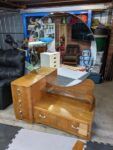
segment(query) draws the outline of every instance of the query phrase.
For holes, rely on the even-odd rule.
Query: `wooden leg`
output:
[[[82,141],[77,141],[72,150],[83,150],[84,144]]]

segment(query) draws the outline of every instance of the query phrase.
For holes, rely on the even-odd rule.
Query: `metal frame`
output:
[[[26,29],[27,26],[26,21],[26,17],[33,16],[37,16],[42,17],[47,16],[51,13],[49,12],[38,12],[36,13],[24,13],[22,14],[23,22],[24,36],[25,38],[28,37],[27,32],[27,27]],[[68,11],[66,12],[74,15],[87,14],[88,14],[88,23],[87,24],[89,28],[91,27],[92,17],[92,10],[85,10],[81,11],[82,10],[78,11]]]

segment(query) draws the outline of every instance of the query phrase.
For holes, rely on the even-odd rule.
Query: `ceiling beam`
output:
[[[30,0],[6,0],[4,1],[16,3],[21,2],[33,2]]]
[[[0,3],[0,7],[8,8],[17,9],[22,8],[26,8],[26,7],[22,5],[18,5],[13,3],[1,0]]]
[[[53,0],[55,1],[51,0],[45,0],[41,1],[43,0],[38,0],[37,2],[33,2],[33,1],[29,3],[26,3],[25,1],[24,5],[25,3],[28,8],[33,7],[31,8],[36,7],[45,7],[56,6],[71,5],[87,4],[104,3],[106,2],[110,2],[113,0]]]
[[[62,6],[66,6],[70,5],[71,6],[75,5],[90,4],[104,3],[108,2],[112,2],[112,0],[0,0],[0,6],[3,7],[16,9],[20,8],[20,9],[24,8],[22,9],[29,8],[33,8],[48,7]]]
[[[66,6],[62,6],[58,7],[60,6],[52,7],[48,7],[34,8],[25,9],[21,9],[21,13],[29,13],[44,12],[50,12],[48,13],[55,12],[64,12],[69,11],[73,11],[77,10],[75,11],[82,10],[105,10],[112,7],[112,5],[113,4],[109,3],[104,4],[106,3],[101,3],[99,4],[94,4],[86,5],[88,4],[80,5]]]

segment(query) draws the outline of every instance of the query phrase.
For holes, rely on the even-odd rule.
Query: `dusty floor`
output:
[[[104,83],[101,84],[97,85],[96,86],[95,92],[96,100],[96,106],[95,119],[93,125],[93,133],[92,140],[95,141],[100,142],[109,143],[113,145],[113,82],[108,82]],[[29,129],[31,129],[39,131],[45,132],[62,135],[62,134],[68,136],[73,136],[71,135],[66,133],[49,127],[42,125],[35,124],[31,125],[21,121],[16,120],[14,114],[12,107],[13,106],[11,106],[6,109],[7,110],[1,111],[0,112],[0,123],[2,123],[17,126],[23,127]]]
[[[113,82],[108,82],[98,85],[96,85],[95,93],[96,99],[96,107],[95,116],[94,127],[93,131],[95,135],[93,138],[100,141],[104,141],[104,142],[113,144]]]

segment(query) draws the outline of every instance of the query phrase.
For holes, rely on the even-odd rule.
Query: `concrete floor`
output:
[[[95,117],[93,127],[92,133],[93,132],[92,140],[95,141],[100,142],[109,143],[113,145],[113,82],[108,82],[104,83],[101,84],[97,85],[96,86],[95,90],[96,102],[96,106]],[[43,125],[35,124],[28,124],[22,121],[16,120],[14,114],[12,106],[11,106],[6,109],[7,110],[1,111],[0,112],[0,123],[2,123],[10,125],[23,127],[29,129],[45,132],[50,133],[62,135],[69,136],[73,136],[71,135],[66,133],[49,127]]]
[[[97,141],[102,141],[106,143],[111,143],[113,146],[113,82],[107,82],[97,85],[96,86],[95,92],[96,100],[96,109],[95,113],[94,130],[93,128],[94,135],[93,139]]]

